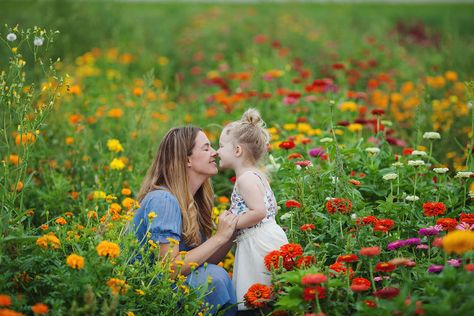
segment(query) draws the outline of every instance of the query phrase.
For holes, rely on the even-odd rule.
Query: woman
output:
[[[217,155],[206,135],[199,128],[187,126],[171,129],[165,136],[159,147],[155,158],[142,184],[138,198],[141,207],[135,212],[133,223],[137,237],[141,244],[147,243],[147,233],[150,232],[150,239],[160,244],[160,255],[164,256],[169,248],[170,238],[179,241],[179,247],[173,247],[172,258],[177,258],[179,251],[187,251],[181,273],[188,276],[187,281],[190,286],[197,286],[208,283],[208,276],[212,277],[212,290],[206,297],[206,301],[213,306],[214,314],[219,309],[224,309],[236,303],[236,298],[231,281],[226,271],[217,265],[231,248],[237,217],[231,213],[227,211],[220,215],[216,233],[211,237],[211,232],[213,225],[211,214],[214,196],[210,178],[218,172],[215,160]],[[197,262],[200,266],[190,275],[189,262]],[[227,309],[226,315],[235,315],[235,306]],[[149,221],[148,215],[152,212],[156,212],[156,217]],[[205,262],[209,263],[206,268],[201,265]]]

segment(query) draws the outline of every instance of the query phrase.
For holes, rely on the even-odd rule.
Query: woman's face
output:
[[[195,141],[195,145],[192,151],[192,155],[188,157],[189,172],[193,173],[197,175],[211,176],[216,175],[218,171],[215,159],[217,156],[217,152],[212,148],[209,140],[203,131],[199,131],[196,137]]]

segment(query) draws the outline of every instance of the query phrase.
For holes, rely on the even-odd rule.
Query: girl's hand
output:
[[[216,236],[219,236],[226,240],[226,241],[231,239],[234,233],[235,229],[238,219],[238,217],[232,213],[230,211],[226,210],[218,217],[218,224],[217,229]]]

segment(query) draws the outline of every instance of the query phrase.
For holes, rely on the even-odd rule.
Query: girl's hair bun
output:
[[[241,121],[255,126],[262,126],[263,122],[262,118],[261,118],[260,114],[256,109],[250,108],[242,115]]]

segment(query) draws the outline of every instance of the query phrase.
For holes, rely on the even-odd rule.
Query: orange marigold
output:
[[[73,253],[74,254],[69,255],[66,260],[67,265],[73,269],[82,269],[84,266],[84,257],[78,255]]]
[[[120,246],[115,243],[107,241],[103,241],[99,243],[99,244],[96,248],[97,252],[99,256],[106,256],[110,258],[115,258],[119,256],[120,254]]]
[[[258,283],[251,285],[246,294],[244,295],[245,305],[251,308],[262,308],[270,301],[272,292],[271,293],[271,288],[265,285]]]
[[[7,309],[0,309],[0,315],[3,316],[24,316],[24,314],[22,313],[17,312],[13,310]]]
[[[44,249],[52,248],[53,249],[57,249],[60,247],[61,243],[59,239],[57,238],[53,232],[51,232],[38,238],[36,242],[37,245]]]
[[[7,307],[5,306],[10,306],[11,304],[11,297],[7,295],[1,294],[0,295],[0,306]]]
[[[43,303],[37,303],[31,307],[32,310],[34,314],[47,314],[49,311],[49,309],[47,305]]]
[[[111,290],[114,295],[121,294],[126,294],[126,293],[128,290],[129,285],[123,280],[115,278],[111,278],[107,281],[107,285]]]

